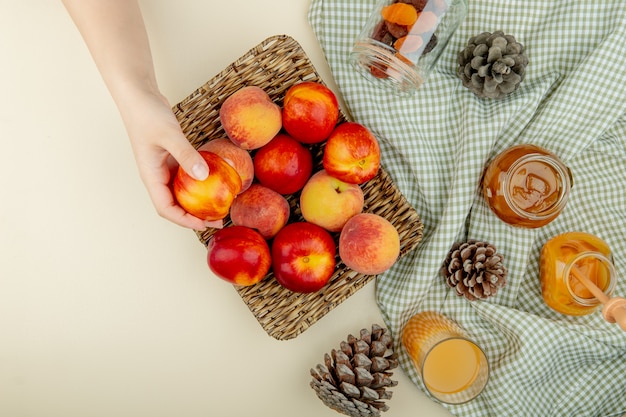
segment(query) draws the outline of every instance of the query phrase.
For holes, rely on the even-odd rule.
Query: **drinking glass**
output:
[[[486,356],[483,351],[456,322],[437,312],[431,311],[425,311],[414,315],[406,324],[402,333],[402,344],[419,373],[422,380],[429,393],[438,400],[450,404],[460,404],[476,398],[484,389],[489,379],[489,368]]]

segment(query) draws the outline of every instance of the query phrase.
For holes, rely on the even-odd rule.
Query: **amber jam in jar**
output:
[[[560,160],[556,155],[538,146],[526,144],[511,147],[498,155],[488,166],[483,177],[483,193],[491,210],[503,221],[514,226],[530,228],[535,228],[543,226],[555,219],[566,205],[572,183],[571,171]]]
[[[577,316],[589,314],[597,310],[602,304],[575,276],[583,275],[590,279],[596,286],[610,297],[616,285],[616,275],[609,246],[601,239],[593,235],[582,232],[568,232],[552,238],[542,248],[540,260],[540,278],[542,295],[546,304],[560,313]]]

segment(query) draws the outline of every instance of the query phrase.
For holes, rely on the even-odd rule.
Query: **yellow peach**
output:
[[[398,232],[391,222],[381,216],[371,213],[362,213],[354,216],[346,223],[341,232],[339,239],[339,256],[345,265],[357,272],[368,275],[377,275],[389,269],[398,259],[400,252],[400,240]]]
[[[268,94],[258,86],[246,86],[231,94],[223,103],[219,111],[220,121],[228,137],[237,145],[246,150],[256,149],[268,143],[282,128],[282,109],[272,101]]]
[[[231,222],[235,225],[246,226],[256,230],[266,239],[271,239],[287,224],[290,214],[290,207],[289,203],[284,196],[260,184],[254,183],[247,190],[238,195],[231,206],[230,213]]]
[[[364,201],[364,194],[359,185],[346,183],[330,175],[324,170],[320,170],[309,179],[302,190],[300,197],[300,206],[302,215],[305,220],[318,225],[332,232],[339,232],[351,217],[362,212]]]

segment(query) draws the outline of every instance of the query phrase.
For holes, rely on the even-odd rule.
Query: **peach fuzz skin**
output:
[[[253,160],[249,152],[236,145],[227,138],[219,138],[217,139],[211,140],[202,145],[198,150],[210,151],[221,157],[235,169],[239,173],[242,183],[242,185],[240,193],[248,189],[252,183],[254,178],[254,167]]]
[[[336,96],[329,88],[322,84],[314,82],[302,82],[293,86],[286,92],[283,104],[282,117],[283,126],[288,133],[299,141],[307,144],[318,143],[326,139],[337,123],[339,115],[339,108]]]
[[[256,149],[268,143],[282,128],[282,112],[280,107],[272,101],[267,93],[261,88],[254,86],[247,86],[238,90],[227,98],[220,108],[219,115],[220,121],[227,135],[233,143],[242,148],[248,150]]]
[[[400,240],[398,232],[392,224],[383,217],[370,213],[361,213],[351,218],[343,228],[339,238],[339,255],[344,264],[355,271],[367,275],[376,275],[386,271],[397,261],[400,251]]]
[[[362,212],[364,203],[364,195],[362,190],[358,185],[346,183],[331,176],[324,170],[320,170],[311,177],[304,187],[300,196],[300,208],[304,219],[320,226],[331,232],[339,232],[351,217]]]
[[[209,175],[204,181],[199,181],[189,176],[183,169],[179,168],[173,182],[173,190],[176,200],[183,209],[194,216],[204,220],[210,221],[223,219],[228,214],[231,204],[241,188],[241,180],[239,174],[224,160],[215,153],[200,150],[200,155],[205,159],[209,168]]]
[[[232,204],[230,211],[230,219],[234,225],[246,226],[256,230],[266,239],[270,239],[276,235],[287,223],[290,215],[290,207],[288,201],[280,194],[266,187],[256,183],[251,185],[249,189],[239,194]]]

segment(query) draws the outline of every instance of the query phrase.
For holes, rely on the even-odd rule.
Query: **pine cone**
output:
[[[464,296],[471,301],[478,299],[485,299],[496,294],[497,290],[506,285],[506,276],[508,272],[502,262],[504,258],[501,254],[496,253],[496,249],[491,243],[474,240],[462,243],[455,243],[446,258],[440,273],[446,278],[447,285],[456,290],[457,295]]]
[[[378,325],[374,324],[370,333],[367,329],[361,329],[359,338],[349,335],[347,341],[342,341],[339,350],[333,349],[330,354],[324,354],[324,364],[318,364],[315,370],[311,369],[312,380],[310,384],[318,396],[326,405],[334,410],[352,417],[379,417],[381,411],[387,411],[388,407],[383,400],[390,399],[393,394],[385,388],[396,386],[398,382],[390,380],[391,374],[390,370],[398,366],[397,356],[393,351],[393,340],[389,332]]]
[[[469,39],[467,47],[458,54],[458,67],[457,72],[462,81],[463,85],[469,89],[479,97],[484,98],[501,98],[516,90],[525,77],[525,69],[528,63],[528,59],[526,55],[524,46],[516,41],[512,35],[505,35],[501,30],[493,33],[485,32]]]

